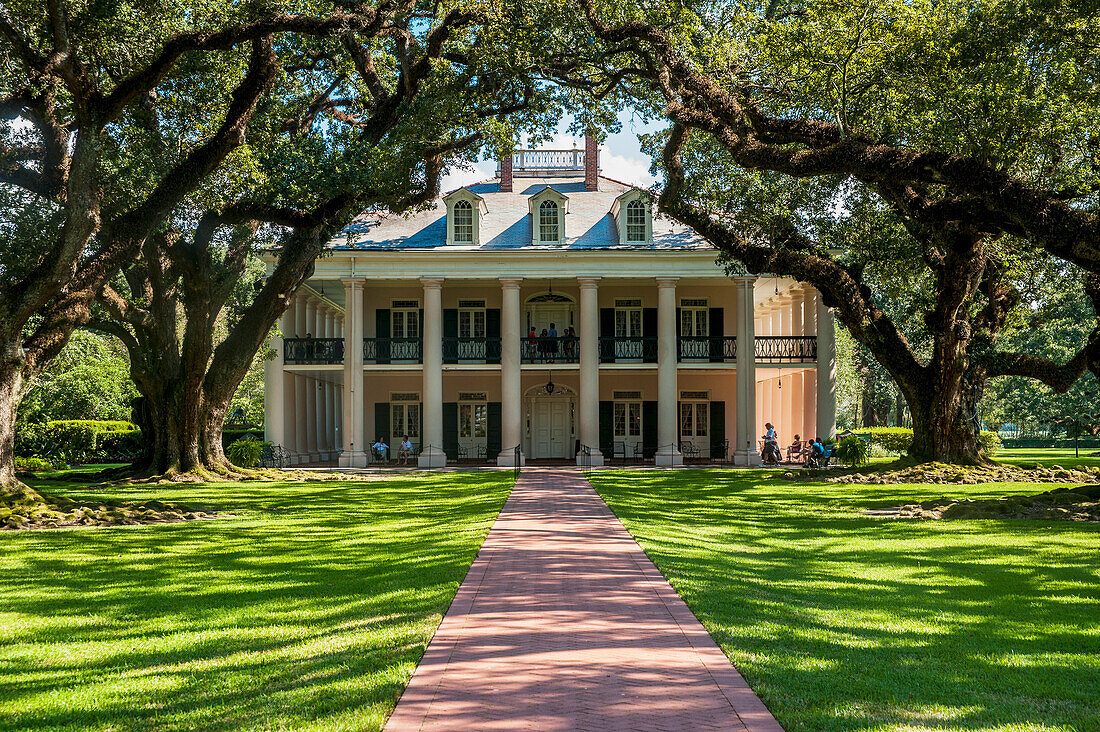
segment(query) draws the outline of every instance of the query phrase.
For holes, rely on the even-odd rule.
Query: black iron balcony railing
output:
[[[283,340],[284,350],[283,359],[285,364],[343,364],[344,352],[344,341],[340,338],[287,338]]]
[[[772,363],[803,363],[817,361],[817,336],[756,336],[755,341],[755,357],[757,362]],[[340,364],[344,362],[344,338],[285,338],[283,361],[288,365],[309,365]],[[579,363],[579,339],[575,337],[523,337],[521,341],[521,359],[523,363]],[[600,362],[605,363],[655,363],[657,359],[657,338],[600,336],[599,341]],[[364,364],[422,363],[422,343],[420,338],[364,338]],[[501,356],[501,338],[444,338],[442,344],[444,363],[499,363]],[[735,362],[737,355],[737,342],[734,336],[679,337],[679,361]]]
[[[543,363],[547,364],[562,363],[579,363],[579,337],[532,337],[526,336],[521,338],[521,363]]]
[[[731,362],[736,361],[737,351],[736,336],[680,336],[679,341],[679,360],[686,361]]]
[[[422,343],[420,338],[364,338],[364,363],[372,364],[394,363],[392,362],[418,363],[422,362]]]
[[[636,337],[612,336],[600,336],[599,341],[600,361],[604,363],[627,362],[657,362],[658,342],[657,337],[644,336]]]
[[[499,363],[501,356],[501,337],[482,337],[478,338],[466,337],[444,337],[442,341],[443,363]]]
[[[812,362],[817,360],[817,336],[756,336],[755,341],[755,360],[769,363],[804,362]]]

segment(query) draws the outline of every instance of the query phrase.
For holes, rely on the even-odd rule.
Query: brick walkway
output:
[[[510,496],[387,725],[387,730],[676,730],[782,730],[676,593],[576,469],[527,469]]]

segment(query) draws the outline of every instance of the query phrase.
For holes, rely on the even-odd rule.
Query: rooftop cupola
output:
[[[585,145],[583,150],[576,147],[569,149],[518,149],[507,159],[499,160],[497,174],[500,179],[500,191],[505,192],[512,192],[515,178],[584,178],[586,191],[598,191],[599,159],[599,145],[593,129],[585,135]]]

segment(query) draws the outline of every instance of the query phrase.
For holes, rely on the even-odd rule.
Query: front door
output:
[[[566,458],[573,457],[570,453],[572,440],[571,417],[572,400],[565,398],[536,398],[532,401],[531,454],[535,458]]]
[[[459,446],[465,449],[466,456],[472,459],[485,458],[487,427],[487,406],[485,402],[463,402],[458,405],[459,424],[458,429],[458,438]]]
[[[622,447],[625,457],[641,456],[642,442],[642,401],[615,401],[613,407],[613,438],[615,442],[622,443]]]

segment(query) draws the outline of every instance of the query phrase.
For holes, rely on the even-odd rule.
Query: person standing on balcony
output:
[[[555,323],[551,322],[548,333],[549,340],[548,343],[548,354],[550,358],[556,360],[556,356],[558,352],[558,333],[556,329]]]

